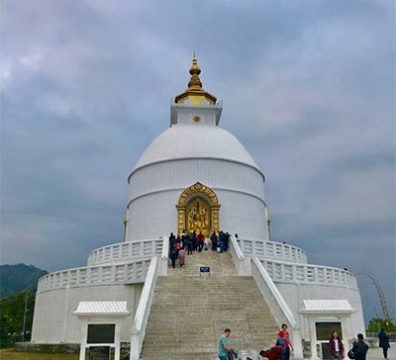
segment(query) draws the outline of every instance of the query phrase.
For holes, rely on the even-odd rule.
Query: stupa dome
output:
[[[215,125],[178,124],[169,128],[159,135],[147,148],[136,163],[134,170],[154,163],[171,160],[188,159],[198,158],[203,159],[216,159],[237,162],[250,166],[261,172],[258,165],[245,148],[235,136],[228,131]]]

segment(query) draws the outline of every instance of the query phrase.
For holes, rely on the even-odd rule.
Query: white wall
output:
[[[142,289],[143,284],[135,285],[122,285],[96,286],[54,290],[36,294],[36,298],[32,334],[32,343],[79,343],[81,340],[81,320],[72,314],[77,308],[79,301],[127,301],[127,308],[131,315],[121,320],[121,341],[129,342],[132,323]]]
[[[262,174],[250,166],[234,162],[216,159],[181,159],[179,160],[167,161],[154,164],[141,168],[134,172],[130,179],[128,201],[132,201],[140,196],[158,191],[177,189],[184,189],[192,185],[198,181],[212,188],[225,188],[248,193],[265,200],[264,187],[264,180]]]
[[[169,191],[152,194],[137,199],[131,203],[128,212],[128,240],[147,238],[155,238],[162,235],[166,235],[172,232],[176,233],[177,229],[177,218],[176,205],[179,197],[183,189]],[[220,229],[244,237],[268,239],[267,224],[265,217],[265,207],[262,201],[254,197],[237,192],[221,190],[214,188],[221,205],[220,212]]]
[[[129,186],[129,205],[127,213],[128,225],[128,240],[147,238],[155,238],[162,235],[177,231],[177,217],[176,206],[179,197],[183,190],[199,181],[213,189],[217,195],[221,204],[220,213],[220,228],[231,233],[235,233],[246,238],[253,238],[268,239],[267,216],[264,200],[264,180],[262,174],[252,167],[239,163],[215,159],[190,159],[163,162],[141,168],[132,175]]]

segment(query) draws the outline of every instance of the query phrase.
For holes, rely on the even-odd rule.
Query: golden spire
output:
[[[191,78],[188,84],[188,88],[202,89],[202,84],[200,80],[199,75],[201,72],[201,70],[198,65],[196,57],[195,58],[195,54],[194,57],[192,61],[192,65],[189,71],[190,75],[191,73]]]
[[[194,52],[192,61],[192,65],[189,72],[192,75],[188,84],[188,88],[182,93],[176,96],[175,101],[177,103],[183,103],[189,100],[196,105],[201,105],[205,101],[210,104],[216,104],[216,97],[206,91],[202,87],[202,83],[199,77],[201,70],[198,65],[197,59]]]

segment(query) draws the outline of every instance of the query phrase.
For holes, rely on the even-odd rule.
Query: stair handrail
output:
[[[236,239],[232,234],[230,237],[230,242],[229,247],[232,258],[237,270],[237,274],[242,276],[243,275],[251,275],[251,270],[250,257],[245,257]]]
[[[275,284],[271,278],[267,271],[258,258],[254,257],[252,260],[254,265],[252,269],[253,276],[259,288],[268,301],[268,295],[272,297],[274,305],[278,305],[279,309],[286,320],[292,328],[297,328],[297,322],[292,311],[286,302],[284,298]],[[273,316],[281,323],[280,314],[278,312],[278,316]],[[262,287],[265,285],[268,291]],[[273,306],[271,307],[275,310]]]
[[[150,262],[143,288],[139,301],[135,316],[132,325],[130,348],[130,360],[137,360],[139,359],[145,335],[146,328],[154,296],[154,291],[158,275],[158,257],[153,257]]]
[[[230,237],[231,245],[231,251],[234,250],[235,252],[235,256],[239,259],[243,259],[245,257],[235,237],[236,236],[231,235]]]

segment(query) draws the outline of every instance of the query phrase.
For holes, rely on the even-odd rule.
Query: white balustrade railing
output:
[[[133,322],[131,331],[130,352],[130,360],[137,360],[140,358],[140,354],[145,336],[145,332],[154,296],[154,291],[159,272],[159,261],[158,257],[153,257],[150,262],[150,264],[145,281]]]
[[[271,302],[271,309],[276,312],[276,319],[278,323],[287,322],[291,327],[296,327],[297,322],[291,310],[284,299],[282,295],[275,284],[265,268],[261,262],[255,257],[252,261],[252,274],[260,290],[263,294],[267,301]]]
[[[294,352],[294,356],[297,358],[303,358],[303,355],[301,343],[301,333],[296,318],[276,285],[263,265],[257,257],[252,259],[252,275],[260,291],[264,297],[271,310],[271,312],[278,324],[287,323],[291,328],[292,340]]]
[[[46,275],[40,278],[38,284],[38,293],[56,289],[80,287],[100,285],[125,284],[138,283],[144,282],[149,265],[150,259],[148,258],[127,262],[120,264],[115,264],[91,266],[75,268],[54,272]]]
[[[257,257],[260,259],[273,259],[298,263],[307,264],[307,257],[305,251],[295,246],[289,244],[272,241],[255,239],[237,239],[238,243],[242,251],[245,256]]]
[[[279,262],[259,259],[274,282],[282,282],[334,286],[340,286],[358,290],[356,277],[350,271],[332,267],[306,264],[296,264],[284,262]]]
[[[124,242],[104,246],[96,249],[91,252],[88,258],[88,265],[97,265],[123,261],[135,258],[150,258],[161,254],[163,246],[163,238],[158,238],[156,239],[147,239]]]

